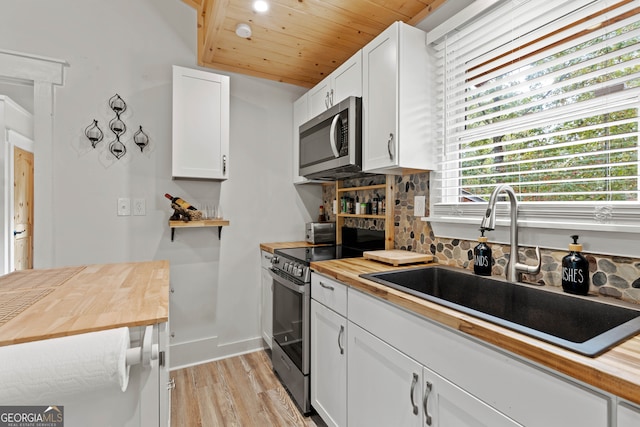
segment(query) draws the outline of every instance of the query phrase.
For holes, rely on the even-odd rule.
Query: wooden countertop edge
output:
[[[437,304],[359,277],[359,274],[392,269],[379,263],[372,264],[368,271],[358,271],[342,269],[333,261],[312,262],[312,269],[367,293],[395,304],[451,328],[551,369],[637,404],[640,404],[640,336],[636,336],[595,358],[580,355],[545,342]],[[418,265],[396,267],[396,269],[426,266]],[[358,261],[358,268],[364,265]],[[364,264],[369,261],[363,259]]]
[[[312,244],[305,241],[293,241],[291,242],[282,242],[264,243],[260,243],[260,249],[268,252],[273,254],[275,249],[284,249],[300,247],[308,247],[327,246],[327,244]]]
[[[4,340],[0,341],[0,347],[8,345],[19,344],[23,343],[50,339],[101,331],[105,330],[116,329],[122,327],[132,327],[147,326],[168,322],[168,314],[167,316],[163,316],[135,321],[127,321],[111,324],[107,327],[102,326],[98,327],[88,328],[70,329],[63,332],[49,333],[38,335],[32,335],[27,337]]]

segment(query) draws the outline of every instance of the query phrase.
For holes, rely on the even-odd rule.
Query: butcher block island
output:
[[[366,377],[366,387],[378,389],[381,385],[374,381],[370,372],[362,371],[363,379],[358,376],[365,361],[355,361],[357,357],[366,357],[373,348],[368,345],[378,341],[381,346],[390,346],[426,367],[424,372],[435,372],[468,392],[489,403],[524,425],[574,425],[621,426],[640,425],[640,347],[640,335],[631,338],[596,357],[587,357],[412,295],[360,277],[365,274],[402,269],[362,258],[311,262],[311,269],[329,285],[346,287],[347,319],[349,325],[356,325],[357,334],[349,338],[345,353],[353,355],[355,374],[349,371],[347,388],[349,409],[357,405],[358,383]],[[363,333],[367,336],[367,353],[358,352]],[[585,424],[572,424],[576,416],[591,419]],[[370,403],[368,407],[377,407],[378,403]]]
[[[6,311],[5,304],[10,301],[21,311],[8,321],[0,324],[0,346],[115,328],[125,326],[144,326],[168,322],[169,311],[169,261],[151,261],[136,263],[103,264],[42,270],[23,270],[0,277],[0,297],[2,311]],[[29,296],[34,301],[29,305]],[[28,294],[36,293],[35,298]],[[26,295],[23,301],[20,294]]]
[[[0,277],[0,360],[0,379],[6,392],[0,400],[7,404],[64,406],[64,425],[105,425],[100,420],[124,427],[168,426],[170,417],[170,393],[173,383],[169,379],[169,302],[170,274],[168,261],[149,261],[18,271]]]

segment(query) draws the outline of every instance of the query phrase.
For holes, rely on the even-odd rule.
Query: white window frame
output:
[[[608,204],[553,202],[532,204],[520,203],[518,210],[519,241],[522,246],[540,246],[546,248],[566,251],[570,240],[569,235],[578,234],[585,251],[605,255],[640,257],[640,203],[632,205],[612,202]],[[431,187],[430,192],[430,216],[421,219],[429,222],[436,236],[455,239],[476,240],[479,235],[480,222],[485,212],[487,205],[483,203],[438,203],[440,189]],[[436,41],[457,27],[471,21],[477,16],[497,4],[504,3],[500,0],[478,0],[438,27],[429,32],[427,38],[428,44]],[[494,243],[509,244],[509,207],[507,202],[499,202],[496,211],[496,229],[488,233],[489,241]],[[432,175],[431,183],[435,182]]]

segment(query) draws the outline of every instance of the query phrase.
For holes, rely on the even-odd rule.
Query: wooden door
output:
[[[14,149],[14,270],[21,270],[33,268],[33,221],[34,189],[34,154],[16,147]]]

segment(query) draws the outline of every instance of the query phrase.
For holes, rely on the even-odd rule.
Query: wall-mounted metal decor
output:
[[[126,110],[127,106],[123,99],[116,93],[113,97],[109,99],[109,105],[116,115],[109,123],[110,130],[115,134],[116,139],[111,142],[109,146],[109,150],[118,160],[126,154],[126,146],[120,141],[120,137],[126,132],[126,124],[121,120],[120,115]]]
[[[88,126],[85,130],[85,135],[90,141],[93,148],[95,148],[98,143],[103,139],[104,135],[102,131],[98,125],[98,121],[94,119],[92,124]]]
[[[140,125],[138,131],[134,134],[133,138],[136,145],[140,148],[141,152],[143,152],[144,148],[148,145],[149,141],[149,139],[146,133],[142,130],[142,126]]]

